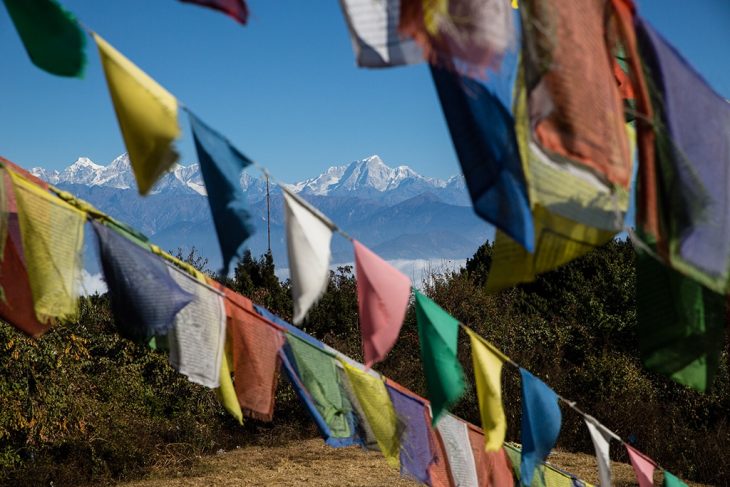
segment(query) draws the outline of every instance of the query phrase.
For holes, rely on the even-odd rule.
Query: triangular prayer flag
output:
[[[654,487],[653,479],[655,467],[655,463],[640,452],[628,445],[625,445],[633,468],[635,472],[639,486],[640,487]]]
[[[8,171],[12,179],[22,244],[22,250],[32,293],[36,318],[42,323],[47,323],[54,319],[72,319],[77,315],[82,263],[82,251],[86,214],[12,171]]]
[[[482,427],[486,441],[485,446],[487,451],[498,451],[502,446],[505,437],[507,425],[502,403],[501,378],[502,367],[506,357],[468,327],[466,331],[470,339],[472,350],[472,357],[477,393],[481,415]]]
[[[54,0],[4,0],[7,9],[32,62],[38,67],[52,74],[61,76],[82,77],[86,63],[85,47],[86,38],[75,17]]]
[[[415,290],[416,302],[416,311],[421,354],[427,389],[433,416],[432,424],[436,425],[441,417],[461,396],[465,390],[464,373],[457,357],[458,336],[459,322],[427,297]]]
[[[522,429],[521,433],[522,451],[520,470],[520,478],[523,486],[530,486],[536,467],[544,461],[555,444],[559,434],[561,423],[561,413],[558,403],[558,398],[554,391],[543,382],[524,369],[520,368],[520,372],[522,380]]]
[[[350,384],[364,413],[367,422],[374,435],[378,445],[389,465],[396,467],[400,465],[399,459],[400,445],[400,427],[396,413],[383,380],[368,373],[360,370],[345,362],[341,361]]]
[[[665,470],[663,471],[664,477],[664,487],[688,487],[686,483],[685,483],[680,479],[669,472]]]
[[[140,194],[146,195],[160,176],[168,170],[179,158],[171,143],[181,134],[177,121],[178,105],[176,98],[98,35],[93,34],[101,59],[110,93],[135,176]]]
[[[587,416],[584,420],[590,434],[595,450],[598,467],[600,483],[601,486],[612,486],[611,479],[610,439],[621,440],[614,433],[607,429],[594,418]]]
[[[303,320],[311,306],[319,299],[326,289],[329,281],[329,266],[331,254],[330,245],[333,231],[336,227],[331,221],[297,195],[282,187],[284,202],[286,225],[288,259],[290,271],[294,313],[293,320],[294,324],[300,324]]]
[[[246,195],[241,188],[240,183],[241,171],[253,162],[235,148],[227,139],[212,129],[188,110],[196,149],[212,215],[218,237],[223,259],[222,273],[227,276],[231,260],[236,257],[242,257],[244,243],[255,231],[248,205]]]
[[[169,274],[168,268],[163,260],[138,244],[105,225],[96,221],[92,221],[92,226],[98,238],[99,252],[104,278],[108,288],[111,301],[111,306],[117,327],[122,336],[138,342],[146,342],[154,335],[166,335],[174,324],[176,314],[193,300],[193,295],[182,289]]]
[[[411,280],[356,240],[352,242],[354,247],[359,313],[359,320],[362,337],[365,364],[369,367],[376,362],[382,361],[395,344],[407,310],[411,292]]]
[[[180,0],[181,2],[195,4],[217,10],[224,13],[244,26],[247,22],[249,13],[245,0]]]

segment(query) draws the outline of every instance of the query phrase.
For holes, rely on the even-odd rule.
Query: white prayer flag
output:
[[[441,418],[436,427],[442,439],[449,467],[454,485],[459,486],[473,486],[475,487],[479,485],[475,461],[469,438],[467,425],[461,420],[450,414],[444,414]]]
[[[610,444],[610,440],[613,439],[620,441],[620,438],[601,424],[594,418],[586,415],[585,422],[590,434],[595,449],[599,472],[600,484],[603,487],[608,487],[612,485],[611,478],[611,463],[609,451]]]
[[[300,324],[313,304],[319,299],[326,289],[329,279],[329,267],[331,254],[330,245],[333,231],[336,227],[330,220],[298,196],[282,186],[285,211],[288,256],[294,309],[293,324]]]

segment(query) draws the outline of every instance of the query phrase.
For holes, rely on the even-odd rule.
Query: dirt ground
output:
[[[398,470],[389,466],[378,452],[368,452],[356,447],[335,449],[327,446],[319,438],[288,442],[278,446],[248,446],[210,456],[197,459],[193,466],[184,469],[166,466],[157,469],[144,480],[119,484],[125,487],[184,487],[221,486],[297,486],[306,485],[328,487],[340,486],[357,487],[369,487],[378,486],[399,487],[414,486],[419,484],[400,477]],[[598,481],[594,456],[557,451],[550,455],[549,462],[591,483]],[[636,485],[633,470],[630,465],[613,462],[614,485],[619,487]],[[655,476],[655,485],[660,485],[660,475]],[[699,484],[688,483],[692,487],[703,487]]]

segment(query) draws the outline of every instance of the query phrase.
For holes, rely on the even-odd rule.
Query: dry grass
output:
[[[188,467],[161,466],[144,480],[120,484],[125,487],[188,487],[211,486],[293,486],[308,485],[328,487],[340,486],[361,487],[381,486],[398,487],[411,487],[418,484],[400,477],[397,470],[388,466],[380,453],[368,452],[356,447],[334,449],[328,447],[319,439],[306,439],[297,441],[285,442],[274,441],[274,445],[252,445],[206,457],[200,457]],[[595,458],[590,455],[557,451],[548,458],[551,463],[594,484],[598,482]],[[631,465],[613,462],[614,481],[617,487],[636,485]],[[702,487],[701,484],[688,483],[689,487]],[[655,477],[656,485],[660,485],[660,474]]]

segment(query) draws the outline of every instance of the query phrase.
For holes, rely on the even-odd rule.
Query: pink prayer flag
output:
[[[653,487],[653,476],[655,468],[654,462],[640,452],[627,445],[626,446],[627,450],[640,487]]]
[[[365,365],[369,367],[375,363],[383,360],[397,340],[408,306],[411,290],[411,280],[356,240],[353,241],[355,254],[360,327],[362,336]]]

